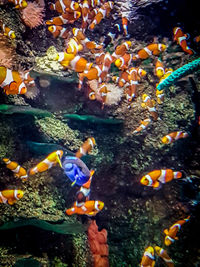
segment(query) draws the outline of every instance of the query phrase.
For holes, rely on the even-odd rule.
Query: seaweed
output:
[[[5,223],[1,226],[0,225],[0,230],[8,230],[26,226],[32,226],[37,227],[44,230],[55,232],[57,233],[66,235],[67,234],[76,234],[81,233],[85,231],[85,227],[81,224],[76,222],[77,223],[68,222],[64,221],[61,223],[51,223],[43,220],[35,219],[21,219],[17,221],[12,221]]]
[[[13,115],[11,114],[17,113],[22,114],[35,116],[40,117],[52,117],[53,115],[52,113],[46,110],[39,109],[37,108],[33,108],[29,106],[11,105],[1,104],[0,107],[0,113],[8,115]]]

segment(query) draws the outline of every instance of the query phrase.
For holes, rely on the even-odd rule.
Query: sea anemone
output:
[[[3,66],[7,68],[12,69],[13,64],[15,55],[15,51],[14,48],[11,47],[11,45],[8,40],[4,35],[0,33],[0,66]]]
[[[26,25],[32,29],[33,28],[37,27],[43,23],[44,12],[44,8],[43,7],[39,7],[38,4],[30,2],[29,1],[27,7],[21,10],[21,15],[22,19]]]

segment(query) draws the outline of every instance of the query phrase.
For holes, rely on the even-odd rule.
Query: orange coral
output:
[[[96,221],[94,220],[95,221],[91,221],[89,226],[88,229],[88,241],[90,246],[90,250],[92,254],[93,258],[94,267],[108,267],[109,265],[108,257],[109,253],[109,249],[107,243],[107,233],[106,229],[104,229],[100,231],[98,231],[98,226],[96,225]]]
[[[29,1],[27,7],[21,10],[21,15],[22,19],[27,26],[31,28],[31,29],[36,27],[42,24],[43,22],[44,13],[44,9],[43,7],[39,7],[38,4],[30,2]]]

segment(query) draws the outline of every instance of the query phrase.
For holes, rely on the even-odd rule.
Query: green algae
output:
[[[115,125],[122,124],[123,122],[123,120],[116,119],[112,118],[102,118],[92,115],[86,115],[70,114],[64,114],[63,117],[64,118],[73,120],[78,121],[89,123],[100,124],[108,124]]]
[[[30,115],[38,117],[52,117],[53,115],[52,113],[46,110],[39,109],[37,108],[33,108],[29,106],[22,106],[1,104],[0,107],[0,113],[7,115],[11,115],[17,113],[21,114]]]
[[[32,226],[37,227],[44,230],[55,232],[57,233],[66,235],[67,234],[77,234],[85,231],[84,226],[81,224],[77,222],[78,223],[71,223],[64,221],[62,223],[58,223],[54,224],[47,222],[43,220],[35,219],[21,219],[15,222],[13,221],[5,223],[1,226],[0,225],[0,230],[8,230],[26,226]]]

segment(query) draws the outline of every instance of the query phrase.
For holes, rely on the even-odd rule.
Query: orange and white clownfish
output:
[[[23,81],[26,85],[31,86],[35,86],[35,83],[34,78],[31,77],[29,69],[28,71],[26,71],[23,73],[22,74]]]
[[[155,265],[155,261],[154,250],[152,246],[150,246],[146,248],[141,261],[140,266],[141,267],[154,267]]]
[[[112,62],[112,57],[109,52],[107,52],[104,57],[104,59],[102,67],[102,71],[99,77],[98,82],[101,83],[105,81],[107,77],[107,75],[111,66]]]
[[[72,208],[66,210],[66,214],[69,215],[77,214],[82,215],[94,216],[103,209],[104,205],[105,204],[101,201],[97,200],[91,200],[84,202],[84,203],[81,207],[77,207],[75,202],[74,205]]]
[[[99,93],[101,98],[102,105],[102,109],[103,109],[106,102],[108,92],[111,92],[107,89],[107,85],[106,87],[105,83],[103,83],[99,85],[98,90]]]
[[[95,55],[95,60],[97,65],[99,65],[103,64],[105,55],[105,52],[104,51],[100,51],[96,52],[97,51],[93,52],[95,51],[93,50],[90,51]]]
[[[87,94],[88,98],[93,101],[94,100],[96,100],[96,92],[89,86],[88,85]]]
[[[93,64],[93,63],[88,62],[86,59],[80,56],[76,55],[70,62],[69,60],[69,63],[67,67],[70,69],[75,71],[76,72],[83,72],[91,69],[91,68]]]
[[[88,80],[97,80],[100,76],[100,75],[102,72],[101,68],[97,65],[93,67],[88,70],[83,71],[85,72],[79,73],[79,82],[78,89],[80,90],[82,87],[83,81],[85,76]],[[92,100],[94,100],[93,98]]]
[[[76,57],[74,56],[76,55],[69,53],[63,52],[59,52],[59,54],[58,52],[54,58],[54,60],[58,61],[64,68],[67,68],[69,66],[69,62]]]
[[[94,42],[95,41],[90,41],[84,34],[81,29],[75,28],[74,27],[72,31],[74,35],[80,44],[81,44],[85,47],[90,50],[97,49],[101,49],[104,47],[101,45],[99,45]]]
[[[27,7],[28,3],[24,0],[8,0],[8,2],[13,3],[15,6],[15,8],[23,8]]]
[[[112,81],[113,81],[118,84],[119,87],[122,87],[126,85],[128,86],[129,84],[129,77],[128,79],[129,73],[127,71],[123,71],[123,73],[122,71],[119,77],[118,76],[114,76],[112,77]]]
[[[122,24],[124,32],[124,35],[127,36],[128,34],[128,22],[129,22],[127,18],[126,17],[122,17]]]
[[[15,39],[16,37],[15,32],[8,27],[3,23],[0,22],[0,26],[3,32],[3,34],[11,39]]]
[[[61,37],[64,39],[67,39],[69,36],[69,30],[65,28],[64,28],[61,26],[52,25],[48,27],[48,31],[52,33],[50,34],[52,34],[54,38]]]
[[[169,256],[167,253],[167,251],[162,248],[158,246],[155,246],[154,249],[155,250],[157,255],[163,259],[168,267],[174,267],[174,265],[173,261]]]
[[[114,2],[110,1],[106,2],[99,8],[97,13],[93,20],[89,26],[89,29],[92,30],[93,30],[95,26],[101,22],[101,20],[105,18],[106,17],[108,17],[114,5]]]
[[[14,176],[23,180],[26,180],[28,178],[27,171],[16,162],[15,161],[11,161],[11,160],[7,158],[3,158],[3,160],[5,163],[7,168],[11,170],[14,174]]]
[[[75,12],[71,12],[63,13],[62,15],[55,17],[54,17],[51,19],[46,21],[47,26],[48,25],[52,25],[61,26],[65,24],[71,24],[73,23],[80,18],[81,14],[81,12],[77,11],[73,11]]]
[[[124,56],[127,51],[131,46],[131,41],[126,41],[120,45],[118,45],[113,53],[112,52],[113,61],[119,58]]]
[[[75,206],[80,207],[84,205],[85,201],[88,201],[89,200],[90,192],[90,188],[93,176],[95,171],[93,170],[91,170],[90,173],[90,177],[88,181],[80,187],[79,191],[76,194],[76,199]]]
[[[181,226],[187,222],[188,221],[189,221],[190,216],[188,216],[188,217],[182,220],[177,221],[176,223],[172,225],[169,229],[165,229],[164,232],[165,236],[166,234],[164,242],[166,246],[170,246],[175,240],[178,240],[178,237],[176,236],[178,232],[181,228]]]
[[[161,185],[161,184],[169,182],[174,179],[178,179],[182,178],[182,173],[178,171],[174,172],[173,170],[169,169],[162,169],[160,170],[155,170],[150,172],[141,178],[141,181],[140,179],[141,184],[155,188],[155,189],[160,187]]]
[[[181,131],[175,131],[177,132],[172,132],[166,135],[161,139],[162,143],[166,144],[170,144],[179,139],[188,137],[189,136],[188,133]]]
[[[125,92],[126,92],[126,97],[129,102],[131,102],[136,96],[136,91],[138,83],[138,78],[137,69],[133,67],[134,68],[129,69],[128,72],[129,73],[128,77],[130,85],[127,88]]]
[[[162,77],[165,73],[164,66],[161,60],[159,59],[157,59],[155,63],[155,73],[156,75],[159,79],[162,78]]]
[[[88,0],[84,0],[81,8],[82,18],[82,22],[81,27],[84,32],[87,27],[88,25],[88,19],[90,11],[90,5]]]
[[[19,72],[15,71],[13,71],[5,67],[1,66],[0,67],[0,85],[3,89],[4,91],[7,95],[24,94],[28,91],[27,90],[26,86],[22,80],[22,79],[20,76]]]
[[[154,43],[152,44],[151,44],[138,51],[137,55],[133,56],[133,60],[142,59],[146,59],[153,55],[158,55],[162,52],[166,50],[166,45],[159,43],[160,44]]]
[[[56,10],[57,12],[62,14],[65,13],[66,13],[66,9],[69,9],[74,11],[78,9],[79,8],[79,4],[77,2],[69,0],[57,0],[55,4],[51,3],[50,5],[50,9],[52,10]]]
[[[157,103],[160,104],[162,104],[164,101],[164,90],[156,90]]]
[[[86,154],[91,151],[96,144],[96,142],[94,138],[92,137],[91,137],[87,139],[82,145],[76,153],[75,156],[78,158],[80,158]]]
[[[154,100],[151,99],[148,95],[144,94],[142,96],[143,103],[140,105],[144,108],[146,107],[155,121],[158,120],[158,114],[155,107],[155,103]]]
[[[115,60],[115,64],[117,68],[118,66],[118,69],[123,70],[123,71],[127,69],[128,69],[129,65],[130,66],[133,56],[133,54],[131,54],[125,53],[124,55]]]
[[[70,39],[67,43],[67,48],[66,46],[65,50],[67,53],[76,55],[78,52],[83,50],[83,48],[82,43],[81,45],[75,37],[74,38],[70,38]]]
[[[184,34],[181,28],[179,27],[174,27],[173,29],[174,41],[178,42],[176,43],[180,45],[184,52],[185,52],[191,55],[193,54],[193,50],[192,49],[188,47],[186,39],[187,39],[187,34]]]
[[[23,197],[24,193],[22,190],[14,189],[8,189],[6,190],[0,191],[0,203],[5,203],[3,204],[9,203],[7,204],[12,205],[17,202],[17,200],[21,199]]]
[[[151,121],[151,119],[144,119],[144,120],[139,122],[142,124],[138,125],[140,126],[136,128],[133,132],[133,134],[136,134],[147,128],[148,124],[149,125]]]
[[[34,174],[43,172],[49,169],[54,166],[58,163],[62,169],[62,166],[61,159],[63,155],[63,151],[62,150],[58,150],[49,154],[45,159],[40,162],[34,167],[30,169],[29,174],[30,175],[34,175]]]

